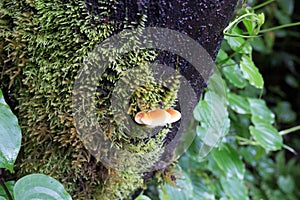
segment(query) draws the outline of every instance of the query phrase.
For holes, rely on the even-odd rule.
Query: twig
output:
[[[300,125],[284,130],[280,131],[279,134],[281,135],[285,135],[290,133],[295,132],[299,130],[300,130]]]
[[[3,176],[2,169],[1,167],[0,170],[0,184],[3,188],[7,196],[8,200],[13,200],[13,199],[6,185],[5,184],[5,180]]]

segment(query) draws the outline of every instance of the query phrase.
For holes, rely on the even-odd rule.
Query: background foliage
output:
[[[291,27],[297,25],[300,17],[296,14],[300,6],[292,0],[272,0],[264,2],[250,1],[239,6],[236,17],[224,32],[225,38],[217,58],[218,72],[211,78],[205,94],[194,111],[195,119],[199,121],[195,140],[190,148],[177,163],[156,174],[152,180],[148,180],[148,189],[136,199],[291,199],[299,199],[300,194],[297,189],[300,185],[299,157],[296,153],[300,151],[300,140],[295,131],[299,131],[299,103],[300,96],[299,81],[299,59],[296,54],[300,35],[297,27]],[[39,161],[36,166],[29,162],[19,163],[20,174],[29,173],[38,169],[53,175],[66,183],[65,187],[77,194],[76,198],[83,198],[101,191],[98,195],[102,196],[104,191],[117,197],[128,196],[137,186],[143,187],[142,178],[129,172],[114,176],[114,172],[108,173],[89,156],[85,152],[77,137],[69,116],[59,113],[62,109],[69,110],[68,88],[73,82],[66,77],[73,76],[78,67],[81,57],[73,57],[73,51],[83,56],[97,41],[109,36],[112,27],[109,23],[92,27],[83,20],[73,21],[79,16],[90,20],[91,14],[71,4],[62,5],[55,2],[44,4],[35,4],[31,1],[12,2],[8,10],[2,10],[0,25],[9,30],[1,32],[0,39],[9,59],[5,60],[1,53],[0,61],[8,68],[6,72],[14,82],[9,84],[22,85],[17,98],[21,103],[20,110],[22,118],[21,124],[25,128],[28,139],[34,137],[35,142],[24,149],[27,161],[34,160]],[[29,178],[48,191],[61,192],[65,199],[71,198],[59,182],[45,175],[35,174],[22,178],[18,182],[10,181],[6,182],[7,188],[18,199],[22,198],[22,191],[28,191],[36,186],[28,184]],[[10,147],[15,150],[6,152],[8,143],[1,142],[0,147],[1,152],[0,159],[0,167],[13,171],[14,163],[20,147],[20,130],[15,117],[7,106],[1,93],[0,97],[1,121],[13,121],[16,142]],[[218,145],[210,151],[212,146],[205,139],[207,133],[213,134],[217,132],[223,139],[216,141]],[[11,141],[6,124],[2,123],[0,137]],[[27,68],[26,73],[15,80],[21,66]],[[46,105],[39,110],[35,104],[25,104],[32,98],[39,105]],[[10,27],[11,13],[17,13],[14,17],[16,27]],[[65,14],[71,20],[63,22],[58,16]],[[23,65],[32,54],[36,58],[29,64]],[[72,43],[64,44],[65,37],[72,37]],[[50,83],[46,85],[35,77],[42,77]],[[4,191],[0,189],[0,199],[7,199]],[[67,98],[60,99],[59,104],[55,101],[58,94]],[[58,46],[61,49],[54,54],[51,49]],[[107,188],[102,189],[99,180],[104,181]],[[52,134],[54,129],[62,130],[58,135]],[[39,127],[39,132],[30,131],[33,127]],[[43,23],[44,30],[35,29]],[[102,17],[106,17],[109,11],[103,11]],[[28,10],[19,10],[26,4]],[[49,124],[45,119],[54,117]],[[58,149],[64,149],[65,153],[59,153]],[[34,65],[44,66],[37,70]],[[103,170],[103,174],[97,173],[96,170]],[[34,52],[37,45],[40,52]],[[63,176],[72,173],[74,177]],[[56,145],[49,146],[53,140]],[[52,152],[56,152],[55,156],[51,158]],[[56,22],[50,25],[48,20]],[[54,9],[48,11],[47,6]],[[62,86],[64,90],[56,89]],[[224,86],[226,90],[219,90]],[[44,155],[37,154],[44,151]],[[54,165],[59,167],[53,170]],[[67,63],[65,58],[70,58]],[[67,147],[73,145],[72,149]],[[109,180],[106,176],[111,176]]]
[[[299,24],[299,2],[291,0],[287,1],[265,1],[267,2],[250,1],[246,4],[241,5],[235,18],[225,31],[225,38],[217,58],[217,63],[227,88],[227,107],[230,126],[228,133],[211,152],[208,156],[202,159],[201,139],[203,135],[202,128],[197,129],[197,136],[193,144],[179,161],[177,166],[172,173],[177,175],[176,185],[160,181],[160,186],[153,186],[158,183],[149,183],[149,189],[144,193],[153,199],[239,199],[284,199],[295,200],[300,198],[300,192],[296,189],[300,187],[299,136],[299,98],[300,94],[299,81],[299,58],[295,51],[299,46],[299,27],[293,27]],[[210,103],[204,96],[195,111],[195,118],[207,111],[202,102]],[[210,120],[205,114],[200,120],[200,127],[205,126],[205,119]],[[211,92],[209,88],[205,95]],[[282,28],[292,26],[286,30]]]

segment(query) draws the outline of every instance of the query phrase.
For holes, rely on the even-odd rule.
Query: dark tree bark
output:
[[[156,1],[134,0],[128,0],[124,1],[118,2],[114,18],[117,22],[117,30],[122,30],[126,17],[131,22],[137,22],[140,18],[140,13],[146,14],[147,18],[146,26],[168,28],[186,34],[201,44],[214,61],[219,50],[223,37],[223,31],[231,19],[233,15],[237,0],[228,1],[222,0],[199,0],[195,1],[189,0],[185,1],[181,0],[160,0]],[[193,68],[187,61],[180,59],[180,64],[181,74],[187,78],[197,95],[198,100],[206,85],[206,84],[202,77]],[[176,60],[176,56],[169,52],[163,52],[157,58],[160,62],[173,67]],[[179,123],[177,123],[167,135],[166,144],[173,140],[178,130]],[[164,158],[168,157],[171,161],[173,154],[173,147],[165,148]],[[151,177],[151,173],[144,176],[146,177]],[[178,104],[176,109],[180,109]]]

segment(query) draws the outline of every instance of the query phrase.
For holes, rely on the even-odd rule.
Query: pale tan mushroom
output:
[[[153,110],[146,113],[144,115],[141,119],[141,120],[144,124],[152,127],[161,126],[165,126],[171,118],[171,115],[167,112],[165,110],[157,109],[158,110]]]
[[[138,112],[135,116],[135,121],[139,124],[144,124],[141,120],[141,119],[145,114],[145,112],[141,111],[142,112]]]
[[[166,123],[173,123],[179,120],[180,120],[181,116],[181,113],[179,111],[172,109],[167,109],[166,112],[168,112],[171,116],[171,117],[169,121]]]
[[[145,111],[138,112],[135,116],[135,121],[139,124],[148,125],[146,126],[153,127],[160,126],[164,126],[169,123],[173,123],[181,119],[181,114],[179,111],[172,109],[163,110],[161,109],[155,109],[157,110],[152,110],[148,112],[143,112]]]

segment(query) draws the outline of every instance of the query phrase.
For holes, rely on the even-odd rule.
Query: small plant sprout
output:
[[[181,114],[179,111],[172,109],[163,110],[161,109],[157,109],[146,112],[142,111],[137,113],[135,116],[135,119],[136,123],[144,125],[151,127],[164,126],[169,123],[173,123],[181,119]]]

